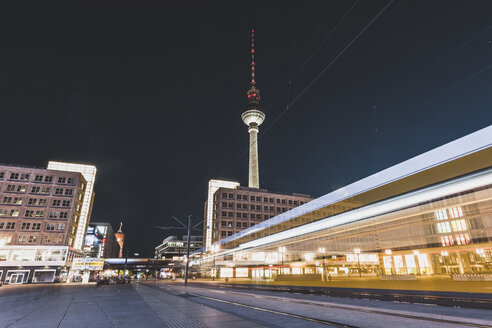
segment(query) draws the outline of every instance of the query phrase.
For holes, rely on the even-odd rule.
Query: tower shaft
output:
[[[258,145],[257,141],[258,127],[250,127],[248,131],[250,135],[249,163],[249,174],[248,187],[253,188],[259,188],[259,180],[258,157]]]

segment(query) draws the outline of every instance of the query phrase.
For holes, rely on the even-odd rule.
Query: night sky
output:
[[[256,29],[256,75],[266,119],[260,128],[259,149],[261,187],[284,192],[301,192],[319,196],[414,156],[491,124],[492,120],[492,27],[492,1],[393,1],[332,65],[327,66],[390,1],[203,1],[61,2],[52,6],[43,1],[14,1],[15,7],[0,4],[0,99],[2,148],[0,162],[46,167],[48,160],[88,163],[98,166],[92,220],[110,222],[116,230],[122,220],[129,252],[149,256],[166,235],[165,231],[154,229],[155,225],[174,225],[172,214],[184,219],[190,213],[196,223],[202,219],[208,179],[214,178],[233,179],[247,186],[248,170],[248,133],[239,116],[245,107],[249,78],[250,29]],[[355,3],[346,19],[337,24]]]

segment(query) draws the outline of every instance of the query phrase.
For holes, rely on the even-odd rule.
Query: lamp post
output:
[[[358,248],[354,249],[354,251],[355,255],[356,253],[357,259],[357,263],[359,275],[359,277],[361,277],[360,260],[360,250],[361,249]]]
[[[193,226],[191,226],[191,215],[189,215],[188,218],[188,225],[186,225],[174,216],[172,218],[182,225],[179,227],[169,227],[155,226],[155,228],[166,230],[187,230],[187,251],[185,267],[185,286],[189,285],[188,284],[188,275],[190,258],[190,250],[191,234],[191,230],[195,230],[202,231],[202,229],[197,229],[196,227],[200,225],[203,221],[203,220]]]
[[[449,275],[450,274],[448,264],[446,260],[446,257],[450,256],[448,255],[450,254],[446,251],[441,251],[441,256],[443,257],[443,261],[446,267],[446,271]]]

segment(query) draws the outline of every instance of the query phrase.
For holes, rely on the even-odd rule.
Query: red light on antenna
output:
[[[254,29],[252,29],[251,32],[254,33]]]

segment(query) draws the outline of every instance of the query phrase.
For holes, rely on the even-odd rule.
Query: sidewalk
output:
[[[154,311],[160,319],[170,327],[183,328],[228,328],[232,327],[237,328],[260,328],[264,326],[252,322],[239,317],[189,300],[185,294],[181,296],[175,295],[160,284],[144,283],[147,285],[137,284],[133,285],[137,292]]]

